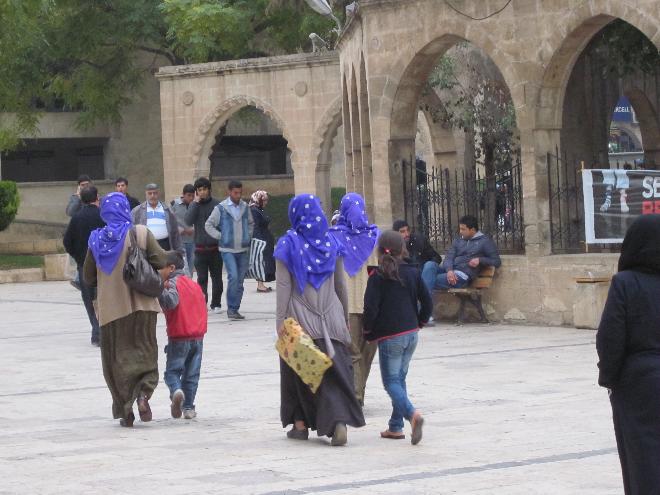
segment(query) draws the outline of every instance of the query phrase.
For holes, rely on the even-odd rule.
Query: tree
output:
[[[78,0],[18,0],[0,2],[0,110],[3,114],[0,124],[0,150],[11,149],[19,143],[19,136],[34,135],[41,112],[53,109],[77,111],[77,126],[88,128],[100,122],[119,123],[122,109],[140,89],[141,82],[159,66],[291,53],[311,48],[308,36],[312,30],[326,37],[332,32],[333,22],[316,14],[300,2],[285,2],[270,0],[98,0],[82,2]]]
[[[9,226],[16,216],[20,202],[20,199],[16,183],[11,181],[0,181],[0,231],[4,230]]]

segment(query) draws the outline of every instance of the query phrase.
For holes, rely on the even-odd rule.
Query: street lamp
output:
[[[324,16],[332,18],[336,23],[338,32],[342,31],[341,30],[341,24],[334,14],[327,0],[305,0],[309,7],[318,13]]]

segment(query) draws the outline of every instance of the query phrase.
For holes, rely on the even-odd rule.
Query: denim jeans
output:
[[[212,295],[210,304],[211,308],[221,307],[221,297],[223,292],[222,269],[222,259],[217,249],[212,250],[196,251],[194,261],[197,274],[197,281],[201,288],[207,302],[208,302],[208,279],[210,274],[212,285]]]
[[[185,250],[187,275],[191,279],[193,274],[194,261],[194,257],[195,245],[192,241],[190,242],[183,242],[183,246]]]
[[[83,266],[79,265],[77,270],[79,281],[82,300],[85,308],[92,328],[91,337],[92,342],[100,342],[99,328],[99,324],[94,307],[93,301],[96,297],[96,288],[89,286],[84,282],[83,273]]]
[[[418,340],[418,331],[382,340],[378,342],[379,359],[382,379],[385,390],[391,398],[393,409],[389,424],[389,432],[402,432],[404,424],[404,418],[410,420],[414,414],[415,410],[407,395],[406,377],[408,372],[409,364],[416,348]]]
[[[422,271],[422,278],[425,284],[431,293],[435,290],[445,290],[451,288],[464,288],[469,284],[469,280],[465,280],[458,276],[457,277],[457,281],[455,285],[450,285],[447,279],[447,274],[446,269],[436,262],[432,261],[429,261],[424,264]]]
[[[244,288],[244,282],[249,266],[249,252],[236,253],[222,252],[222,258],[227,274],[227,279],[228,285],[226,293],[227,305],[229,313],[236,312],[240,309]]]
[[[166,357],[166,369],[164,375],[164,380],[170,391],[170,398],[177,389],[181,389],[184,392],[185,398],[183,405],[183,409],[194,409],[194,402],[198,386],[202,359],[203,345],[203,339],[196,340],[191,339],[187,340],[169,340],[165,349]]]

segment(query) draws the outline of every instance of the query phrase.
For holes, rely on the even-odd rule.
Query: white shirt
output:
[[[169,235],[166,222],[165,211],[161,203],[159,202],[156,208],[153,208],[147,203],[147,227],[153,234],[156,240],[161,240],[167,238]]]

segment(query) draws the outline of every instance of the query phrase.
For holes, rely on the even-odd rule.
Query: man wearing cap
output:
[[[181,239],[176,218],[170,208],[159,201],[159,188],[157,184],[151,183],[145,186],[146,201],[136,207],[132,211],[132,219],[134,225],[145,225],[151,232],[161,247],[166,250],[172,250],[179,251],[185,259],[185,252]]]

